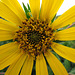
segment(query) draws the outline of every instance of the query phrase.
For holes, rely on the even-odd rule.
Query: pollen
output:
[[[54,39],[54,31],[46,21],[41,21],[38,19],[34,20],[36,19],[31,18],[30,19],[26,19],[21,23],[23,23],[20,27],[19,25],[19,30],[16,31],[14,35],[14,39],[13,40],[17,42],[19,44],[19,48],[28,54],[34,57],[36,57],[42,53],[44,53],[48,50],[50,50],[50,48],[51,44]]]

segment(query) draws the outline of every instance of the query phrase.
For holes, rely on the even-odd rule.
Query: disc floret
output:
[[[19,25],[19,30],[17,30],[15,34],[14,41],[18,41],[16,42],[19,43],[19,48],[23,50],[25,52],[34,57],[36,57],[42,53],[44,53],[48,50],[50,49],[51,43],[52,42],[54,38],[53,33],[54,31],[47,22],[43,21],[38,20],[40,19],[35,20],[31,18],[29,19],[30,20],[26,19],[21,23],[23,23],[20,27]]]

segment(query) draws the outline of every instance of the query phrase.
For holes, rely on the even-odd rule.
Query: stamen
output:
[[[22,22],[24,24],[20,26],[19,25],[19,30],[16,31],[14,37],[16,37],[12,40],[17,41],[18,44],[19,42],[19,48],[23,50],[25,52],[34,57],[36,57],[42,53],[44,53],[48,50],[50,50],[50,48],[51,44],[54,39],[54,33],[53,35],[54,30],[51,28],[49,24],[44,21],[40,21],[39,19],[35,20],[32,18],[28,19],[30,20],[26,19]]]

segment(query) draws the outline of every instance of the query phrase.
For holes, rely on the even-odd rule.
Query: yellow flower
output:
[[[48,75],[48,72],[46,63],[45,58],[49,64],[55,75],[68,75],[67,71],[66,70],[59,60],[52,54],[50,47],[59,55],[66,59],[75,63],[75,49],[69,48],[55,42],[54,41],[58,40],[62,41],[66,41],[75,40],[75,27],[74,27],[67,29],[59,31],[56,30],[63,27],[64,27],[69,24],[73,23],[75,20],[75,6],[74,6],[67,11],[58,18],[51,24],[51,21],[57,12],[64,0],[42,0],[41,11],[41,13],[40,10],[40,0],[29,0],[32,15],[33,16],[28,19],[27,19],[25,14],[22,8],[18,2],[17,0],[1,0],[0,3],[0,16],[7,20],[7,21],[0,19],[0,41],[4,41],[13,39],[13,42],[0,46],[0,70],[1,70],[6,67],[9,66],[8,70],[6,71],[5,75],[18,75],[20,72],[20,75],[31,75],[34,61],[36,61],[35,65],[36,67],[36,75]],[[40,17],[39,18],[39,13],[40,13]]]

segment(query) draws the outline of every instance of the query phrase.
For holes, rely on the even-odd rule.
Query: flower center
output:
[[[19,30],[16,31],[14,41],[18,41],[16,42],[19,43],[19,48],[23,50],[25,52],[34,57],[36,57],[42,53],[44,53],[48,50],[50,49],[51,44],[54,39],[54,35],[53,34],[54,30],[52,30],[52,29],[48,23],[44,21],[40,21],[39,19],[35,20],[31,18],[28,20],[29,19],[25,19],[22,23],[24,24],[20,26],[19,25]]]
[[[41,41],[42,36],[41,35],[39,32],[35,31],[34,31],[30,33],[29,32],[27,36],[28,36],[29,43],[36,44],[40,43],[38,42]]]

